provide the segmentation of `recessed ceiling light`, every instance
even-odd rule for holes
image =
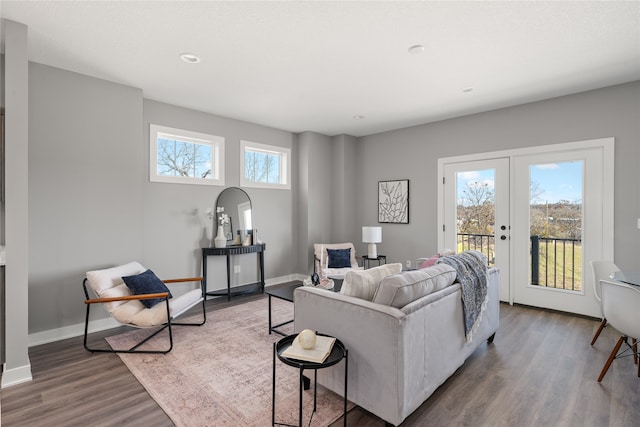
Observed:
[[[462,90],[464,93],[468,93],[473,91],[475,89],[472,87],[467,87]]]
[[[361,120],[365,118],[365,116],[361,115],[354,115],[353,118],[355,120]]]
[[[425,48],[424,47],[423,45],[415,45],[410,47],[409,47],[408,51],[410,54],[417,55],[423,53]]]
[[[200,62],[200,58],[196,55],[191,53],[183,53],[180,55],[180,59],[187,63],[198,63]]]

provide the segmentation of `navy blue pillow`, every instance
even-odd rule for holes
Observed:
[[[121,277],[134,295],[150,294],[157,293],[169,292],[169,298],[173,298],[167,286],[149,269],[139,275]],[[155,298],[151,299],[144,299],[139,301],[146,307],[149,308],[160,302],[165,300],[161,298]]]
[[[328,255],[328,268],[340,268],[351,267],[351,260],[350,253],[351,249],[349,248],[347,249],[327,249]]]

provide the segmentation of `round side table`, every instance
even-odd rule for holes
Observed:
[[[274,344],[273,361],[272,405],[272,426],[276,426],[275,419],[275,401],[276,379],[276,357],[285,364],[299,369],[299,426],[302,427],[302,421],[304,377],[303,374],[305,369],[309,369],[314,371],[314,400],[312,416],[316,411],[317,381],[317,370],[329,367],[338,364],[343,358],[345,361],[344,388],[344,408],[343,412],[344,426],[346,427],[347,423],[347,388],[348,366],[348,351],[339,339],[335,341],[330,354],[323,362],[319,363],[294,359],[283,356],[282,353],[290,347],[297,334],[293,334],[285,337]],[[328,336],[328,335],[318,333],[317,335]],[[284,425],[279,422],[278,425]]]

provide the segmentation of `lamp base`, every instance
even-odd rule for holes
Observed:
[[[368,248],[368,253],[367,257],[371,259],[376,259],[378,256],[377,251],[377,247],[375,243],[369,243]]]

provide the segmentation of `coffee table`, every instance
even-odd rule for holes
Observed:
[[[281,327],[285,325],[293,322],[293,319],[274,325],[272,325],[272,297],[274,297],[285,301],[292,302],[294,301],[294,290],[302,285],[300,282],[272,289],[268,288],[265,292],[268,296],[268,321],[269,335],[273,332],[284,336],[288,335],[277,330],[277,328]]]

